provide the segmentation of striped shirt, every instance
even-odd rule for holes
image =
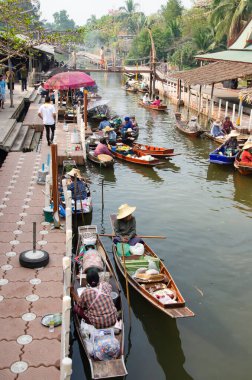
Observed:
[[[95,288],[89,288],[84,290],[81,295],[81,299],[83,306],[86,310],[84,311],[87,316],[89,320],[95,328],[105,328],[113,326],[116,322],[117,316],[117,311],[115,307],[111,296],[112,286],[106,282],[102,282]]]

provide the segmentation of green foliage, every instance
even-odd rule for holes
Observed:
[[[195,64],[194,56],[195,56],[197,52],[193,45],[194,44],[190,41],[180,45],[173,54],[170,59],[171,63],[179,67],[180,70],[194,66]]]
[[[66,10],[61,10],[58,12],[53,13],[54,23],[51,24],[52,29],[56,31],[62,31],[66,30],[73,29],[76,27],[74,20],[69,18],[69,15],[68,15]]]
[[[134,3],[134,1],[132,0],[126,0],[125,2],[125,6],[123,7],[118,8],[123,11],[127,14],[130,15],[134,14],[139,6],[139,4],[138,3]]]
[[[178,17],[182,15],[183,7],[180,0],[168,0],[166,4],[167,5],[162,6],[161,9],[161,13],[167,23],[177,19]]]

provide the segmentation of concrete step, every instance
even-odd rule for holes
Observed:
[[[37,89],[34,89],[32,93],[29,98],[29,101],[32,103],[36,100],[38,93]]]
[[[0,148],[4,149],[5,151],[4,147],[5,143],[8,139],[10,135],[11,134],[13,129],[14,129],[17,122],[16,119],[7,119],[5,122],[0,124]]]
[[[29,128],[28,132],[23,145],[23,150],[29,150],[31,146],[32,141],[35,134],[35,129],[31,128]]]
[[[32,150],[36,150],[37,147],[41,137],[41,132],[35,132],[33,139],[31,143],[30,148]]]
[[[29,126],[26,126],[22,125],[20,129],[19,133],[12,147],[11,146],[11,151],[15,152],[20,151],[22,151],[24,142],[28,133],[29,129]]]

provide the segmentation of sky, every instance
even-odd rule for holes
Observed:
[[[40,0],[42,14],[41,18],[45,19],[49,22],[53,21],[52,15],[56,12],[65,9],[68,13],[70,18],[74,19],[77,25],[81,25],[85,24],[87,19],[93,14],[98,18],[108,13],[108,10],[115,9],[125,5],[125,0]],[[139,10],[143,12],[147,15],[157,12],[161,7],[161,5],[165,5],[167,2],[167,0],[135,0],[140,6]],[[191,0],[182,0],[182,4],[188,9],[192,4]]]

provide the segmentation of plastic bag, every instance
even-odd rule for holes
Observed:
[[[158,270],[156,263],[150,258],[147,258],[148,262],[149,262],[148,267],[148,269],[151,269]]]
[[[103,330],[96,330],[96,331],[93,335],[93,355],[94,359],[99,359],[97,360],[105,361],[117,358],[120,354],[120,345],[119,341],[115,338],[113,329],[105,329]]]

